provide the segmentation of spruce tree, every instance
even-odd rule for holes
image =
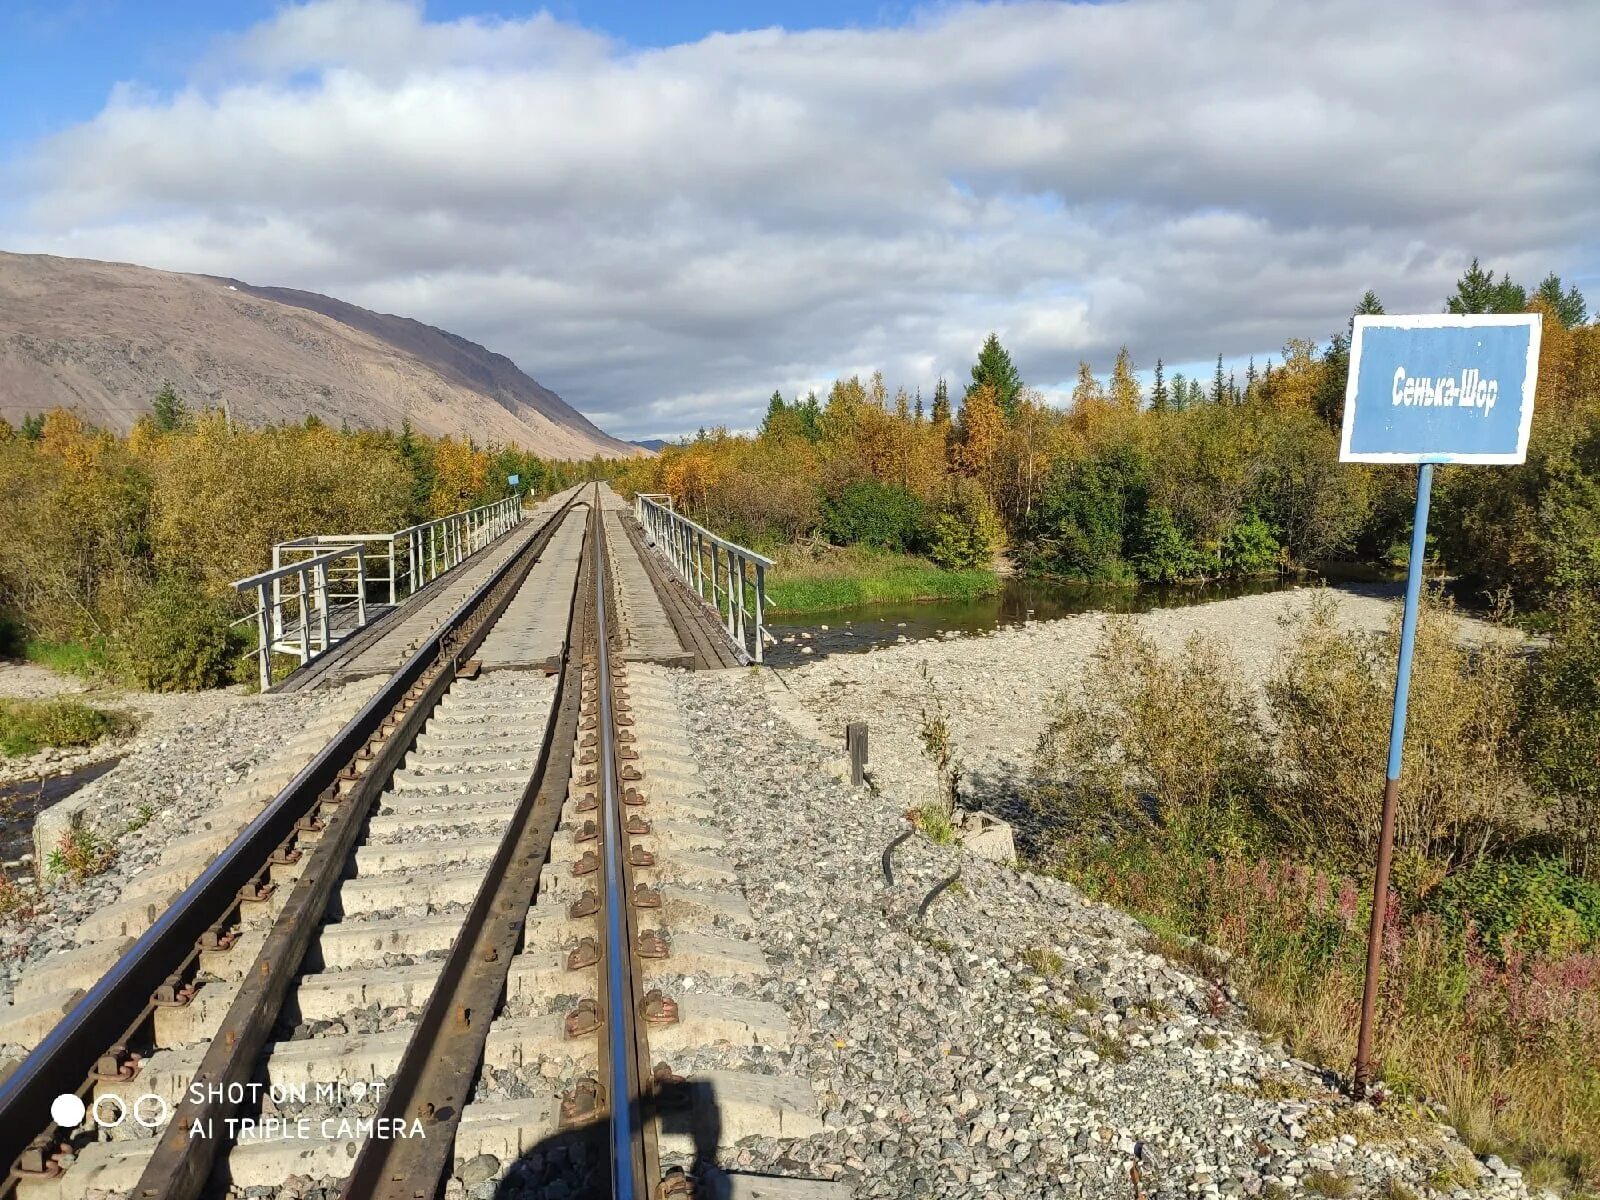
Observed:
[[[776,432],[782,424],[787,407],[780,391],[775,389],[769,400],[767,410],[759,431],[762,436],[769,435]]]
[[[1008,352],[1002,346],[996,333],[991,332],[985,341],[971,370],[971,382],[965,391],[968,396],[985,384],[992,387],[1002,413],[1008,422],[1015,417],[1022,382]]]
[[[1158,358],[1155,364],[1150,406],[1152,411],[1163,412],[1168,410],[1171,406],[1170,395],[1164,377],[1164,368],[1162,360]]]
[[[177,395],[171,383],[166,383],[153,399],[153,417],[156,428],[162,432],[172,432],[184,426],[188,416],[188,410]]]
[[[1226,396],[1227,383],[1223,363],[1223,357],[1220,353],[1217,358],[1215,373],[1210,395],[1211,402],[1219,404],[1223,402]]]
[[[915,423],[919,424],[924,421],[924,410],[923,401],[920,392],[920,384],[916,389],[914,405],[913,419]]]
[[[1552,272],[1541,282],[1534,295],[1548,306],[1565,327],[1571,328],[1584,324],[1587,318],[1587,305],[1584,297],[1575,284],[1563,291],[1561,278]]]
[[[937,381],[931,412],[932,421],[935,425],[949,424],[951,417],[951,409],[946,380],[942,377]]]
[[[1490,313],[1510,313],[1523,311],[1527,303],[1527,296],[1524,288],[1506,276],[1496,279],[1493,271],[1484,271],[1475,255],[1467,270],[1457,282],[1455,294],[1446,300],[1446,312],[1459,315]]]

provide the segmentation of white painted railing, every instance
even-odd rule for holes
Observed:
[[[650,541],[689,586],[716,611],[729,637],[746,662],[762,663],[764,642],[769,638],[763,621],[766,609],[765,576],[773,561],[720,536],[673,510],[671,497],[664,494],[637,494],[634,510]]]
[[[235,590],[254,595],[255,609],[234,624],[254,623],[257,634],[258,674],[263,691],[273,684],[273,654],[296,657],[302,664],[366,624],[369,605],[392,608],[512,529],[522,520],[522,496],[515,493],[500,500],[388,533],[311,535],[275,544],[271,569],[234,582]]]

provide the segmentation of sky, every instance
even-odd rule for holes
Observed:
[[[857,371],[929,393],[940,374],[960,386],[987,331],[998,330],[1025,379],[1060,400],[1083,358],[1104,375],[1122,344],[1142,368],[1268,359],[1291,337],[1326,339],[1368,287],[1393,311],[1435,311],[1472,255],[1530,285],[1552,269],[1600,303],[1600,29],[1591,0],[1352,0],[1348,3],[1184,0],[1006,4],[619,2],[487,6],[470,0],[228,0],[3,0],[0,24],[0,248],[124,261],[313,290],[439,325],[500,351],[619,436],[644,438],[755,424],[774,388],[792,396]]]

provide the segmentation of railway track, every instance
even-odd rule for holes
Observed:
[[[702,1194],[836,1197],[847,1191],[812,1181],[710,1181],[718,1151],[747,1135],[802,1136],[819,1128],[809,1084],[773,1074],[677,1070],[709,1045],[759,1052],[788,1045],[788,1015],[777,1005],[694,987],[693,980],[759,977],[768,969],[708,808],[698,801],[664,667],[626,660],[621,598],[639,608],[636,559],[624,580],[613,557],[637,548],[608,533],[598,486],[566,497],[544,526],[512,552],[0,1087],[0,1151],[15,1162],[4,1191],[28,1200],[110,1193],[154,1200],[233,1195],[303,1195],[313,1184],[353,1198],[539,1194],[656,1197]]]

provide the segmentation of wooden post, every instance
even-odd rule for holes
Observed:
[[[860,786],[864,781],[865,769],[868,763],[868,724],[863,721],[847,723],[845,734],[846,747],[851,761],[851,781],[853,786]]]

